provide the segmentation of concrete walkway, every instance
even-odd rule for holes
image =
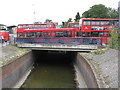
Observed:
[[[0,48],[0,65],[9,61],[9,60],[13,60],[12,59],[21,55],[28,51],[28,50],[15,47],[16,46],[9,45],[5,45],[1,47]]]
[[[98,73],[101,77],[102,76],[103,79],[105,84],[108,86],[106,87],[113,88],[118,88],[118,52],[120,52],[120,51],[113,49],[109,49],[108,51],[102,54],[87,53],[82,53],[82,57],[83,56],[91,62],[93,66],[95,66],[97,70],[97,75]]]

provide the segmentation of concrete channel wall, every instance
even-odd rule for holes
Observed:
[[[17,58],[18,59],[13,60],[7,64],[1,67],[2,69],[2,88],[10,88],[14,87],[15,84],[24,76],[27,71],[29,71],[30,67],[32,66],[34,62],[33,61],[33,56],[32,52],[29,52],[27,53],[22,56]]]
[[[78,69],[78,70],[82,75],[87,86],[87,88],[98,88],[98,85],[94,74],[91,67],[87,61],[86,62],[85,58],[84,58],[79,54],[81,53],[77,53],[75,60],[75,65]]]
[[[7,64],[2,67],[2,88],[10,88],[14,87],[14,86],[25,74],[25,73],[29,71],[31,66],[32,66],[34,62],[33,58],[34,60],[34,54],[32,52],[28,52],[30,53],[27,53],[21,57],[18,58]],[[86,84],[88,88],[98,88],[98,86],[94,75],[92,70],[90,66],[84,58],[83,58],[78,52],[74,58],[75,60],[75,65],[78,69],[78,70],[82,75]]]

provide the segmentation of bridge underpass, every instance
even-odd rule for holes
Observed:
[[[37,74],[37,78],[39,78],[35,80],[37,81],[41,78],[41,80],[47,83],[48,84],[47,82],[50,81],[50,82],[56,80],[58,78],[65,86],[62,87],[70,86],[71,88],[71,84],[65,83],[64,82],[66,81],[62,81],[60,80],[64,80],[63,79],[62,77],[69,76],[67,78],[71,75],[74,73],[75,74],[77,73],[73,71],[74,68],[71,64],[75,66],[77,68],[76,71],[78,72],[78,80],[83,83],[83,82],[80,77],[79,74],[81,71],[82,69],[82,73],[81,74],[82,74],[86,73],[83,76],[88,76],[82,78],[87,85],[89,87],[97,87],[97,86],[93,84],[97,83],[93,80],[90,79],[95,77],[89,72],[88,72],[90,68],[86,68],[86,63],[84,59],[83,61],[81,57],[77,57],[79,56],[78,52],[57,52],[59,51],[53,52],[49,52],[46,50],[33,50],[23,55],[15,60],[14,60],[9,64],[4,66],[2,69],[5,72],[3,72],[3,76],[4,76],[2,84],[4,88],[9,88],[17,84],[21,77],[27,76],[24,74],[26,73],[30,70],[33,69],[34,69],[34,71],[30,74],[34,76],[33,77],[33,81]],[[54,78],[54,75],[58,74],[61,73],[61,75],[60,74],[61,79],[59,79],[59,76],[58,77],[56,75],[56,79]],[[71,77],[69,78],[70,82],[72,81],[73,83],[73,85],[78,86],[74,84],[74,78],[71,81]],[[59,83],[58,80],[57,80],[56,84],[51,84],[53,85],[58,86],[57,82],[58,83]],[[49,77],[46,81],[46,77],[48,77],[49,76],[53,76],[51,81],[51,77]],[[44,84],[44,85],[44,87],[48,88],[46,87],[49,85]],[[40,76],[39,75],[43,75],[43,76],[45,80]],[[69,73],[68,71],[70,71],[72,74],[69,75]],[[64,72],[68,72],[68,73],[64,75]],[[36,67],[33,64],[37,63]],[[40,71],[39,74],[37,73],[36,72],[37,71]],[[33,74],[35,70],[35,72],[36,74],[33,75]],[[43,84],[42,81],[40,85],[42,85]],[[81,86],[79,87],[83,88],[85,87]],[[40,63],[38,65],[37,61],[38,62]],[[16,68],[12,67],[15,66],[16,66]],[[6,75],[5,77],[4,75],[5,73]],[[30,81],[28,80],[28,82],[32,82]],[[35,84],[38,85],[39,83]],[[70,65],[70,69],[69,66],[69,64]],[[45,67],[45,68],[42,67],[46,66]],[[86,74],[87,72],[89,74]],[[50,68],[47,67],[49,66]],[[64,68],[62,67],[65,67],[65,69]],[[55,72],[57,71],[58,73]],[[71,76],[73,77],[74,77],[75,76]],[[60,85],[61,87],[61,82]],[[65,70],[67,71],[63,71]],[[52,83],[48,83],[50,84]],[[18,86],[20,86],[19,84]],[[37,67],[37,70],[36,69]],[[69,70],[68,69],[69,67]],[[74,72],[71,72],[72,71]],[[49,74],[46,74],[47,73]],[[91,82],[88,82],[89,81]]]
[[[31,74],[32,77],[30,78],[30,79],[26,80],[25,86],[23,85],[22,87],[28,88],[29,86],[29,85],[33,87],[31,88],[35,88],[34,86],[36,85],[37,88],[40,86],[41,87],[51,88],[50,86],[45,83],[45,86],[41,86],[42,84],[42,82],[38,87],[37,84],[38,85],[37,81],[39,81],[38,79],[42,78],[41,79],[40,82],[43,81],[47,81],[45,82],[51,81],[48,83],[50,84],[54,83],[54,79],[55,77],[56,73],[62,73],[60,76],[56,77],[56,79],[57,79],[61,78],[60,82],[61,82],[60,84],[65,82],[67,81],[61,81],[62,79],[65,75],[63,75],[64,71],[65,72],[66,72],[70,70],[70,71],[74,69],[74,74],[78,76],[74,77],[72,75],[73,80],[69,82],[73,82],[71,87],[73,88],[77,87],[81,88],[92,87],[97,87],[97,84],[95,80],[94,76],[89,67],[86,68],[86,63],[83,59],[82,61],[80,56],[80,58],[76,58],[79,56],[77,53],[83,51],[88,51],[95,50],[99,48],[99,45],[89,45],[67,44],[53,44],[49,43],[44,44],[36,43],[17,43],[17,46],[21,48],[28,48],[33,50],[34,51],[34,55],[33,56],[35,57],[34,62],[38,66],[32,66],[38,69],[34,71],[37,74]],[[68,63],[69,65],[70,62],[74,68],[71,68],[71,65],[69,70],[65,71],[69,66]],[[79,84],[78,86],[75,82],[74,84],[74,78],[77,78],[78,81],[76,82],[79,82]],[[65,53],[57,52],[51,52],[52,51],[69,51]],[[38,77],[43,75],[41,74],[44,74],[43,77],[46,76],[48,76],[44,78],[44,79],[48,78],[47,80],[43,80],[43,79],[42,77]],[[56,87],[56,86],[59,85],[58,79],[55,85],[51,87]],[[33,81],[35,81],[35,85],[28,83],[28,82],[33,82]],[[70,75],[71,76],[73,72],[70,73],[68,72],[68,74],[67,76]],[[80,86],[80,83],[82,84],[84,81],[84,86]],[[39,72],[37,72],[41,70],[42,69],[40,68],[45,69]],[[60,69],[64,67],[66,67],[62,70]],[[70,86],[65,86],[61,85],[64,87],[68,87]],[[49,72],[48,68],[49,69],[51,70]],[[62,75],[64,76],[63,77],[61,77],[61,75]],[[49,77],[49,76],[53,76],[54,77]],[[55,73],[52,72],[54,71],[56,71],[57,72],[53,72]],[[31,80],[31,78],[33,79],[32,81]],[[54,70],[52,71],[51,68],[52,69]],[[50,73],[53,73],[51,75]],[[66,78],[70,78],[69,79],[71,78],[67,77]],[[53,78],[52,81],[51,78],[52,78]],[[49,50],[50,52],[48,52]],[[36,62],[37,60],[37,64]],[[62,61],[62,65],[61,63]],[[47,72],[48,74],[46,74]],[[68,82],[67,84],[69,84]],[[76,51],[78,52],[75,52]],[[67,66],[68,64],[68,67]],[[58,67],[55,67],[56,66]],[[59,69],[56,69],[57,68]],[[45,70],[45,73],[44,71]],[[88,74],[85,74],[86,73]]]
[[[84,65],[85,62],[81,60],[78,60],[77,58],[79,55],[75,52],[68,52],[64,53],[54,52],[50,52],[43,50],[33,50],[34,62],[34,69],[29,76],[29,77],[22,86],[22,88],[78,88],[97,87],[96,81],[95,81],[93,76],[92,75],[91,71],[88,69],[90,69],[87,65],[87,69],[86,66],[87,64]],[[87,75],[84,75],[84,73],[87,73]],[[81,59],[83,58],[78,58]],[[90,82],[87,81],[89,80]],[[83,70],[80,70],[81,69]]]

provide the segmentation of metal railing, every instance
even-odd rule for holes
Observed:
[[[74,38],[16,38],[17,45],[18,44],[28,43],[31,44],[67,44],[82,45],[102,45],[102,38],[98,37],[99,38],[93,37],[76,37]]]

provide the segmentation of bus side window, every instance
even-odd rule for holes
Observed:
[[[67,31],[68,37],[72,37],[72,31],[68,31],[68,33]]]
[[[115,20],[113,25],[119,25],[119,22],[116,20]]]
[[[102,37],[104,36],[103,32],[99,32],[99,36]]]
[[[97,23],[95,21],[91,21],[91,25],[95,25]]]
[[[19,37],[22,37],[22,33],[19,33]]]
[[[50,37],[50,32],[44,32],[43,35],[44,33],[44,37]]]
[[[86,32],[86,36],[89,37],[91,36],[91,33],[90,32]]]
[[[62,31],[57,31],[59,32],[55,32],[56,37],[63,37],[64,36]]]
[[[37,32],[37,37],[42,37],[42,32]]]
[[[24,37],[27,37],[27,33],[24,33]]]
[[[36,36],[36,32],[30,32],[30,37],[35,38]]]
[[[80,32],[76,32],[76,36],[80,36]]]
[[[20,33],[17,33],[17,37],[20,37]]]
[[[64,37],[68,37],[67,31],[64,31]]]
[[[21,24],[20,26],[19,24],[18,28],[22,28]]]
[[[31,32],[31,37],[34,37],[34,32]]]
[[[23,33],[18,33],[18,37],[23,37]]]
[[[32,35],[29,33],[27,33],[27,36],[30,37]]]
[[[85,37],[85,32],[82,32],[82,36]]]

